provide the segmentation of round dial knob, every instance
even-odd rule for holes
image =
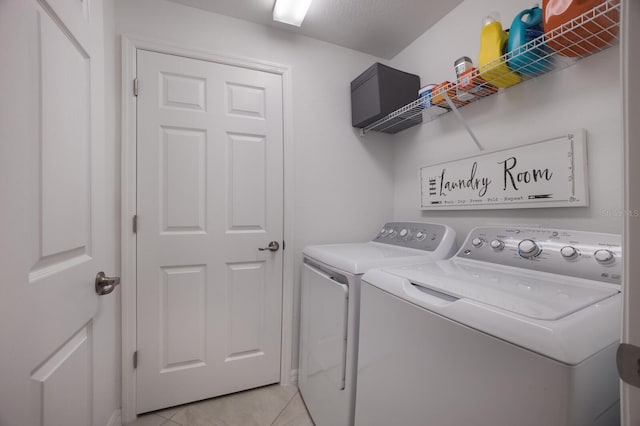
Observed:
[[[426,234],[424,232],[420,231],[418,231],[415,236],[417,240],[422,240],[426,238]]]
[[[480,247],[484,244],[484,240],[480,238],[474,238],[472,241],[472,245],[475,247]]]
[[[594,256],[597,262],[600,263],[604,264],[605,263],[609,263],[613,261],[615,257],[614,253],[609,250],[605,249],[599,249],[594,252]]]
[[[526,239],[521,241],[518,245],[518,252],[521,257],[527,258],[531,258],[535,257],[540,254],[542,250],[540,246],[534,241],[529,239]]]
[[[504,243],[503,241],[498,239],[495,239],[490,242],[490,245],[493,249],[498,250],[502,250],[504,247]]]
[[[410,235],[410,231],[408,229],[404,228],[399,232],[400,237],[404,238],[408,238]]]
[[[382,228],[379,233],[380,236],[386,236],[388,231],[387,230],[386,228]]]
[[[578,256],[578,250],[575,248],[571,246],[565,246],[561,248],[560,252],[562,256],[563,257],[567,259],[572,259]]]
[[[390,237],[395,235],[396,234],[396,230],[394,229],[389,229],[388,232],[388,236],[390,236]]]

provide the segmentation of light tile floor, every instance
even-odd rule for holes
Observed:
[[[277,384],[220,397],[166,409],[139,416],[137,420],[127,426],[274,426],[314,426],[296,386],[281,386]]]

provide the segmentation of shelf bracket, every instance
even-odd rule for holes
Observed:
[[[480,151],[484,151],[484,149],[471,129],[468,125],[456,106],[452,101],[445,90],[442,93],[445,99],[451,110],[466,130]]]

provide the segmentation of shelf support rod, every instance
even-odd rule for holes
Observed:
[[[461,114],[456,106],[451,100],[448,95],[446,91],[442,92],[447,103],[457,118],[466,130],[480,151],[484,151],[484,149],[471,129]]]

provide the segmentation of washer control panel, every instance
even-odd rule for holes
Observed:
[[[391,222],[385,224],[378,232],[377,236],[372,241],[423,250],[433,251],[439,246],[444,236],[446,229],[443,225],[415,222]]]
[[[456,257],[469,259],[582,278],[617,284],[621,283],[622,262],[621,235],[578,231],[536,228],[502,227],[477,227],[470,232]]]

